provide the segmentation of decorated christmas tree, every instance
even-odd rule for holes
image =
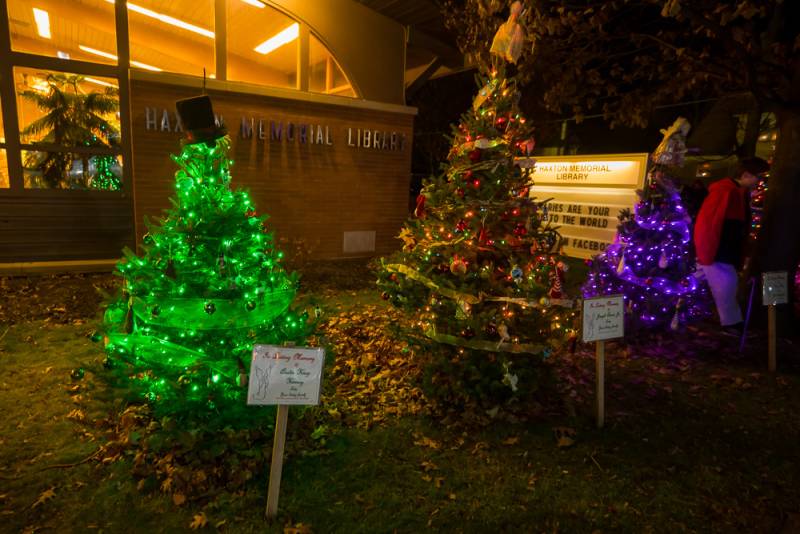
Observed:
[[[122,189],[122,183],[118,174],[113,171],[117,164],[116,157],[108,155],[102,155],[93,157],[95,169],[95,174],[91,179],[90,186],[94,189],[116,191]]]
[[[639,198],[633,210],[625,209],[620,212],[617,235],[613,244],[590,261],[590,273],[582,291],[585,297],[616,294],[624,294],[627,315],[632,326],[665,327],[675,330],[691,320],[707,316],[710,312],[707,288],[695,277],[695,260],[691,236],[691,219],[683,205],[671,173],[684,163],[686,151],[685,142],[690,126],[687,120],[679,117],[669,129],[663,131],[664,139],[653,154],[643,190],[637,191]]]
[[[572,306],[563,291],[565,265],[552,253],[560,246],[560,235],[540,218],[542,204],[529,196],[534,162],[529,156],[533,149],[532,129],[518,109],[519,96],[515,76],[505,76],[519,56],[523,37],[517,21],[520,5],[515,1],[509,21],[502,26],[493,43],[494,64],[478,77],[479,90],[472,107],[453,128],[451,148],[441,174],[425,181],[415,211],[398,236],[404,242],[402,250],[382,260],[378,283],[385,299],[408,312],[412,326],[407,333],[424,345],[426,354],[436,354],[441,365],[439,384],[448,382],[484,397],[528,387],[519,371],[541,362],[570,326],[571,312],[561,306]]]
[[[258,216],[247,191],[231,188],[229,140],[215,124],[207,96],[178,102],[178,110],[190,136],[178,157],[172,156],[179,168],[175,175],[175,195],[171,200],[172,206],[158,223],[148,224],[149,231],[142,239],[140,256],[127,249],[117,268],[124,280],[122,298],[109,305],[105,316],[107,364],[138,399],[151,403],[157,416],[166,414],[196,419],[210,418],[241,422],[247,419],[246,408],[247,375],[254,343],[281,344],[285,342],[301,343],[308,330],[307,317],[289,310],[296,293],[297,277],[281,268],[281,253],[274,249],[272,235],[265,230],[265,216]]]

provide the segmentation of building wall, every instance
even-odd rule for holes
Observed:
[[[261,94],[248,94],[209,88],[215,112],[227,125],[232,141],[233,185],[250,189],[259,214],[267,214],[276,238],[301,239],[312,248],[314,258],[327,258],[384,254],[396,249],[399,243],[395,238],[407,214],[413,116],[409,111],[388,111],[359,107],[342,98],[327,97],[332,103],[280,98]],[[158,217],[167,206],[174,190],[173,177],[176,168],[168,154],[179,152],[182,133],[175,131],[174,101],[197,95],[199,89],[144,80],[131,80],[131,93],[134,193],[134,214],[138,241],[146,231],[143,222],[145,216]],[[325,142],[321,144],[299,141],[297,132],[294,141],[270,139],[270,121],[283,124],[283,136],[291,122],[299,133],[299,125],[321,126]],[[387,147],[378,149],[348,145],[348,127],[351,141],[355,145],[358,129],[387,132]],[[375,248],[344,245],[347,232],[375,232]],[[252,137],[243,138],[240,126],[243,118],[254,126]],[[390,132],[396,132],[397,148],[391,151]],[[259,139],[258,120],[262,121],[265,139]],[[161,124],[165,111],[169,125]],[[365,234],[349,234],[357,240]],[[401,150],[399,143],[404,136],[405,141]]]
[[[123,192],[103,192],[62,190],[48,191],[25,190],[18,192],[8,192],[0,197],[0,264],[10,262],[45,261],[113,258],[121,256],[121,246],[132,243],[133,237],[133,221],[131,216],[130,201]]]

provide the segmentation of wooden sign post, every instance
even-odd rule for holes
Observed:
[[[583,300],[582,327],[582,338],[584,342],[596,342],[596,378],[597,428],[603,428],[605,420],[604,367],[605,353],[605,340],[620,338],[624,336],[624,299],[622,295],[614,295],[587,299]]]
[[[764,305],[768,306],[768,368],[770,372],[776,371],[776,344],[777,340],[776,325],[776,310],[775,306],[779,304],[784,304],[788,302],[788,273],[785,271],[777,271],[775,272],[765,272],[762,276],[762,300]]]
[[[277,412],[267,497],[266,514],[268,519],[274,518],[277,514],[289,405],[315,405],[319,404],[322,381],[322,373],[325,356],[324,349],[314,348],[281,347],[268,345],[254,345],[248,392],[248,405],[277,405]]]

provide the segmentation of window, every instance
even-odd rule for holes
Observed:
[[[108,64],[116,64],[116,45],[114,7],[113,0],[7,0],[7,4],[12,50],[65,59],[75,59]]]
[[[2,112],[2,102],[0,102],[0,189],[6,188],[10,187],[5,140]]]
[[[333,56],[325,46],[315,37],[311,34],[309,46],[309,91],[342,96],[354,97],[356,96],[348,80],[336,62]]]
[[[24,186],[28,188],[119,190],[122,184],[121,177],[119,107],[118,87],[115,79],[79,75],[19,67],[14,67],[23,164]]]
[[[296,21],[273,8],[256,1],[246,1],[237,0],[227,2],[227,76],[229,80],[253,83],[267,86],[296,88],[299,25]]]
[[[132,68],[203,76],[203,68],[210,77],[214,74],[214,0],[134,0],[127,3],[131,62]]]

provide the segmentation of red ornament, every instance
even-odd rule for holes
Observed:
[[[490,239],[489,238],[489,233],[486,227],[481,227],[480,231],[479,232],[478,239],[479,243],[484,244],[489,244]]]
[[[562,262],[558,261],[554,266],[548,275],[551,286],[548,294],[550,298],[558,299],[564,297],[563,286],[565,278],[566,265]]]
[[[475,149],[469,152],[468,156],[471,162],[476,163],[481,160],[482,156],[482,153],[481,149]]]
[[[467,227],[467,222],[463,219],[457,223],[455,230],[457,232],[463,232]]]
[[[513,232],[515,236],[519,237],[523,236],[527,234],[527,230],[523,224],[517,224],[514,229]]]
[[[520,190],[519,195],[520,198],[524,198],[528,197],[529,193],[529,188],[527,187],[525,187]]]
[[[383,292],[381,295],[381,297],[383,300],[387,300],[391,297],[390,296],[387,292]]]
[[[475,179],[472,183],[473,187],[476,189],[480,187],[481,183],[482,182],[478,179]]]
[[[393,282],[397,282],[398,278],[396,273],[392,273],[390,276],[390,280]]]
[[[457,188],[456,190],[456,194],[461,198],[463,198],[465,194],[465,190],[462,188]]]
[[[416,207],[414,212],[415,216],[421,219],[425,218],[425,202],[426,198],[423,194],[419,194],[416,200]]]
[[[467,264],[463,259],[458,256],[454,256],[454,257],[449,267],[451,273],[459,275],[464,275],[467,270]]]
[[[465,171],[463,176],[465,181],[467,181],[471,180],[473,175],[473,171],[472,170],[468,170],[466,171]]]

